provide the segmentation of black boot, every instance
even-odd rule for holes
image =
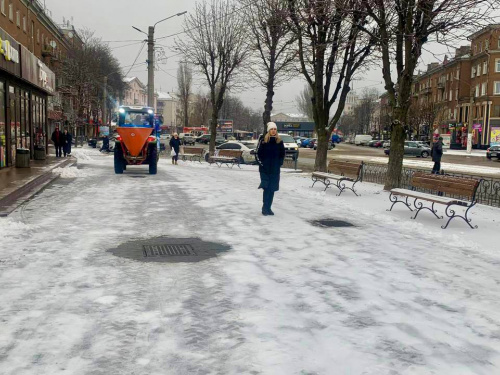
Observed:
[[[265,216],[269,215],[268,208],[267,209],[268,205],[267,203],[268,199],[268,194],[267,190],[263,189],[263,199],[262,214]]]
[[[271,209],[271,208],[273,201],[274,195],[274,191],[269,191],[268,194],[268,198],[267,205],[268,215],[274,215],[274,213]]]

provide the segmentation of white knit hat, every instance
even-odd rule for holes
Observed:
[[[268,133],[271,129],[277,129],[277,125],[273,122],[268,122],[267,125],[267,129]]]

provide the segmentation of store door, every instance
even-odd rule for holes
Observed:
[[[7,132],[9,137],[8,142],[8,165],[12,166],[15,165],[16,159],[16,150],[18,146],[18,142],[20,135],[19,103],[18,96],[19,95],[16,88],[12,86],[9,86],[8,94],[9,106],[10,111],[9,112],[10,131]]]
[[[5,90],[6,86],[4,82],[0,80],[0,168],[3,168],[7,166],[7,118],[6,120],[7,114],[7,102],[6,100],[7,96]]]

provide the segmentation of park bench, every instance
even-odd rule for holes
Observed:
[[[389,198],[392,203],[391,208],[387,211],[391,211],[393,207],[396,203],[403,203],[409,210],[414,212],[408,199],[414,199],[413,206],[416,212],[412,219],[416,219],[421,210],[428,210],[441,220],[444,216],[438,216],[434,204],[441,204],[446,206],[445,213],[448,218],[446,225],[442,226],[443,230],[447,228],[451,220],[457,217],[463,219],[472,229],[477,228],[470,224],[471,220],[467,216],[470,209],[477,203],[476,198],[476,192],[482,180],[464,178],[445,175],[432,174],[420,172],[415,172],[411,178],[410,183],[411,189],[401,189],[399,188],[391,189]],[[464,216],[459,215],[453,208],[455,206],[463,207],[466,210]],[[445,197],[444,194],[461,197],[459,198]],[[422,189],[430,192],[429,193],[417,191],[415,189]],[[431,207],[424,205],[423,201],[431,203]]]
[[[317,181],[322,182],[325,186],[325,191],[331,186],[336,186],[339,190],[338,197],[344,190],[349,189],[357,196],[359,196],[354,189],[357,182],[362,181],[363,162],[342,161],[337,159],[331,159],[327,168],[327,172],[313,172],[312,176],[313,184],[311,187],[312,189]],[[346,182],[352,185],[347,187]]]
[[[236,164],[240,169],[240,162],[242,158],[243,151],[239,150],[231,150],[226,149],[222,150],[216,150],[216,153],[208,158],[208,162],[211,164],[214,163],[220,168],[224,164],[227,166],[232,168]]]
[[[190,161],[196,160],[196,159],[201,163],[203,156],[204,149],[201,147],[193,147],[183,146],[181,152],[180,156],[182,160],[186,160],[188,157]]]

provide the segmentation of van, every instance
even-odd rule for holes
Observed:
[[[370,135],[356,135],[355,137],[354,144],[358,146],[361,145],[365,145],[372,140],[372,136]]]

